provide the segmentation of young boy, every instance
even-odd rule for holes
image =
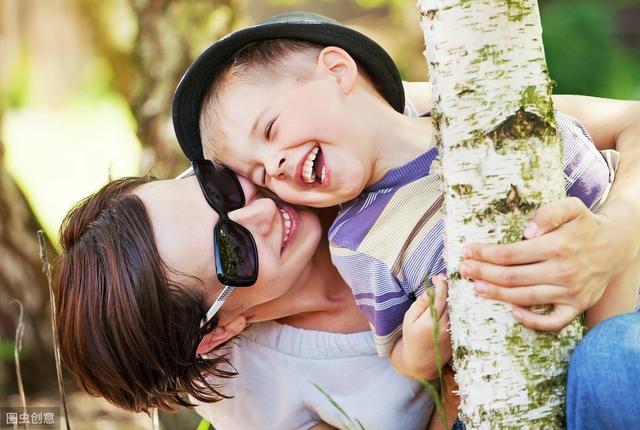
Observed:
[[[316,14],[278,16],[264,23],[235,32],[208,48],[187,71],[177,90],[174,102],[174,123],[181,148],[192,161],[206,156],[228,166],[291,203],[320,207],[343,205],[329,232],[332,260],[351,288],[359,306],[372,325],[379,354],[389,356],[394,367],[409,377],[429,379],[437,376],[428,299],[422,299],[425,278],[444,273],[442,201],[438,176],[430,172],[431,164],[437,156],[432,118],[403,116],[404,98],[400,78],[387,54],[369,38]],[[556,120],[565,145],[564,165],[568,194],[579,197],[589,208],[605,196],[611,174],[604,158],[599,155],[582,126],[575,120],[559,113]],[[446,327],[443,292],[438,293],[437,319]]]

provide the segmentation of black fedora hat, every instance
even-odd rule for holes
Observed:
[[[192,64],[183,76],[175,91],[172,108],[174,129],[179,143],[186,156],[191,160],[204,159],[199,126],[199,119],[202,103],[213,81],[221,67],[238,51],[250,43],[268,39],[283,38],[307,41],[324,46],[337,46],[348,52],[366,71],[389,104],[400,113],[404,111],[404,92],[401,79],[396,66],[386,51],[370,38],[331,19],[317,14],[302,12],[297,12],[275,16],[257,24],[231,33],[216,42],[205,50]]]

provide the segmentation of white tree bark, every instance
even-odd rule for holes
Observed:
[[[473,242],[504,243],[520,240],[525,225],[540,204],[564,197],[560,136],[556,132],[551,97],[551,86],[543,51],[539,14],[536,0],[420,0],[421,22],[425,39],[430,78],[434,88],[434,119],[439,127],[439,143],[444,181],[446,224],[446,253],[449,278],[449,308],[456,375],[461,398],[460,415],[468,429],[551,429],[564,427],[564,394],[567,360],[582,334],[582,326],[577,320],[558,334],[536,332],[525,328],[513,320],[510,305],[477,297],[472,282],[459,276],[462,245]]]

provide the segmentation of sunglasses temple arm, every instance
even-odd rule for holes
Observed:
[[[226,286],[223,290],[214,301],[212,305],[207,312],[206,316],[201,325],[202,326],[209,322],[221,307],[236,287],[230,286]]]

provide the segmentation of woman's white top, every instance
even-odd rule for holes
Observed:
[[[240,374],[232,379],[214,380],[225,384],[222,392],[235,396],[215,403],[199,405],[195,410],[214,425],[217,430],[287,430],[308,429],[321,421],[338,428],[359,429],[356,419],[368,430],[425,429],[433,408],[433,402],[419,383],[403,377],[394,370],[388,360],[377,356],[373,339],[370,331],[352,334],[342,334],[299,329],[274,322],[265,322],[252,325],[227,346],[228,358]],[[322,391],[331,396],[330,400]]]

